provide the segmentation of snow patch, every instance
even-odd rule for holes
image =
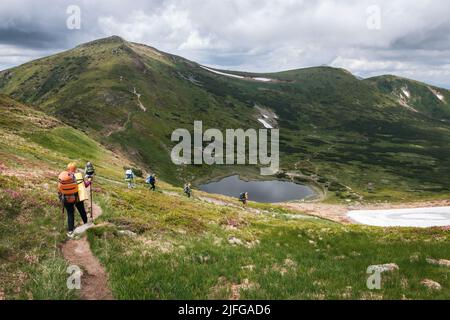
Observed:
[[[429,87],[429,89],[439,100],[443,102],[445,101],[445,97],[439,92],[438,91],[433,89],[434,88]]]
[[[244,77],[242,76],[231,74],[226,73],[211,69],[204,66],[202,66],[200,67],[206,70],[214,73],[217,74],[226,76],[240,79],[244,79]]]
[[[257,81],[268,82],[273,81],[272,79],[268,78],[258,77],[254,77],[256,78],[252,78],[252,79]]]
[[[395,209],[385,210],[353,210],[348,212],[347,216],[359,223],[372,226],[385,227],[422,227],[420,228],[450,226],[450,207],[429,207],[427,208]]]
[[[206,70],[214,73],[220,75],[231,77],[244,80],[247,79],[263,82],[270,82],[275,80],[267,78],[259,77],[246,77],[238,75],[232,74],[227,73],[215,70],[204,66],[199,66],[202,68]]]
[[[269,129],[273,129],[273,127],[263,119],[259,119],[257,120],[263,124],[265,128]]]
[[[411,95],[407,87],[402,87],[402,89],[401,89],[405,97],[409,99],[411,96]]]
[[[274,111],[269,108],[258,106],[256,103],[255,106],[254,106],[258,113],[255,117],[259,122],[263,124],[265,128],[270,129],[276,128],[279,126],[278,125],[277,121],[278,117]]]

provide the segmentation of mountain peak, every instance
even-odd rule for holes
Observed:
[[[96,45],[113,44],[124,44],[128,42],[119,36],[115,35],[112,36],[95,40],[82,44],[78,47],[94,46]]]
[[[112,36],[104,38],[102,39],[105,40],[112,42],[127,42],[121,37],[116,35],[112,35]],[[100,40],[102,40],[101,38]]]

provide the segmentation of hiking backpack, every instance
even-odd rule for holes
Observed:
[[[126,181],[130,181],[133,180],[133,174],[132,170],[127,170],[125,173],[125,179]]]
[[[61,195],[64,202],[65,203],[74,203],[77,201],[78,185],[76,180],[74,174],[66,171],[60,173],[58,177],[58,191]]]
[[[88,162],[85,168],[85,174],[88,176],[93,176],[95,173],[95,169],[92,163]]]
[[[244,200],[245,198],[245,193],[241,193],[239,197],[239,200]]]

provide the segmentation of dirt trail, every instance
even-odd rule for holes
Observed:
[[[86,236],[78,240],[69,240],[62,245],[62,253],[64,257],[71,265],[75,265],[81,268],[83,273],[81,279],[81,284],[80,297],[84,300],[112,300],[113,298],[111,291],[108,286],[107,279],[107,274],[97,258],[93,254]],[[93,212],[94,218],[99,217],[102,213],[101,207],[93,203]]]
[[[354,223],[351,219],[346,216],[348,210],[347,206],[343,205],[335,204],[337,205],[314,202],[297,203],[291,202],[293,203],[285,203],[279,204],[288,209],[300,212],[309,215],[345,224]]]
[[[143,104],[142,103],[140,99],[141,98],[141,94],[140,94],[137,92],[135,86],[133,89],[133,94],[137,96],[138,100],[139,107],[143,110],[142,111],[146,112],[147,110]]]
[[[220,200],[213,198],[202,196],[197,197],[197,198],[203,201],[208,203],[217,205],[222,206],[227,206],[241,209],[242,207],[243,206],[239,206],[232,203],[221,200]]]
[[[205,202],[216,205],[230,207],[247,211],[256,214],[273,214],[272,212],[265,210],[258,209],[249,207],[243,208],[243,206],[241,205],[237,205],[233,203],[213,198],[203,196],[199,196],[198,199]]]
[[[222,200],[210,197],[202,196],[197,196],[193,198],[200,201],[219,206],[223,206],[238,209],[259,215],[260,214],[272,215],[275,213],[270,211],[248,207],[244,208],[240,205]],[[278,215],[291,219],[305,219],[316,218],[316,215],[310,215],[312,216],[301,214],[284,214],[278,213]],[[180,193],[169,191],[164,191],[163,189],[163,193],[172,196],[181,197]],[[297,211],[299,210],[294,210]]]
[[[100,206],[99,206],[95,203],[91,204],[93,205],[93,216],[94,220],[98,218],[101,214],[102,216],[102,210]]]
[[[244,210],[244,208],[243,207],[230,202],[209,197],[203,196],[196,196],[192,198],[195,199],[211,204],[213,204],[219,206],[234,207],[232,208],[240,209]],[[163,193],[172,196],[178,197],[182,197],[182,195],[176,192],[170,191],[164,191],[163,189]],[[267,211],[250,208],[247,207],[245,210],[253,212],[256,213],[262,213]]]

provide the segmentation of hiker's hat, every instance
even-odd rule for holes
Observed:
[[[67,170],[73,172],[75,172],[77,168],[77,164],[74,162],[72,162],[67,165]]]

